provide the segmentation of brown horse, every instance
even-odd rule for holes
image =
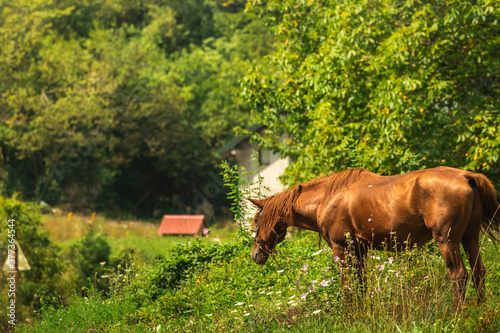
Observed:
[[[346,234],[351,236],[356,254],[358,272],[361,278],[367,247],[381,248],[391,244],[391,237],[408,242],[406,246],[422,245],[435,238],[453,283],[455,299],[463,301],[467,277],[467,272],[460,253],[461,242],[472,270],[472,278],[480,301],[483,297],[485,268],[480,257],[479,238],[481,227],[495,240],[500,224],[497,195],[493,185],[484,175],[447,167],[432,168],[394,176],[381,176],[359,168],[333,174],[295,186],[281,193],[268,197],[262,201],[250,199],[259,209],[254,218],[255,240],[251,258],[258,264],[265,264],[276,245],[285,239],[287,227],[293,226],[319,232],[345,266]]]

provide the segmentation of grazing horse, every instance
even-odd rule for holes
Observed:
[[[275,246],[285,238],[287,228],[293,226],[319,232],[345,267],[345,253],[348,246],[345,235],[350,234],[356,254],[358,274],[361,278],[368,247],[392,250],[391,237],[408,242],[406,246],[420,246],[435,238],[453,283],[454,297],[459,301],[464,300],[467,274],[460,252],[461,242],[472,270],[472,278],[480,302],[483,298],[485,269],[480,255],[479,238],[481,227],[493,240],[498,240],[497,236],[500,223],[499,205],[496,192],[490,180],[480,174],[447,167],[439,167],[392,176],[381,176],[361,168],[353,169],[316,179],[293,187],[281,193],[267,197],[263,200],[248,199],[259,208],[253,220],[255,235],[252,257],[257,264],[263,265],[274,251]]]

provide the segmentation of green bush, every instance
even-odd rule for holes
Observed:
[[[158,262],[151,273],[148,286],[149,294],[153,300],[157,298],[169,289],[173,289],[179,286],[182,281],[198,273],[212,263],[219,262],[228,262],[233,258],[241,253],[241,248],[238,243],[231,242],[223,244],[210,244],[197,238],[194,241],[179,245],[171,251],[171,255],[167,258]]]
[[[68,263],[75,272],[77,276],[77,280],[76,284],[78,289],[88,285],[89,281],[98,289],[102,290],[107,289],[106,282],[101,277],[106,271],[105,264],[109,265],[111,250],[111,248],[104,236],[97,234],[91,229],[80,239],[74,242],[67,251],[70,259]]]
[[[0,259],[2,266],[7,258],[8,230],[7,226],[8,220],[14,219],[15,239],[21,247],[32,269],[25,271],[21,271],[17,291],[18,305],[16,309],[16,317],[20,318],[26,315],[31,315],[32,310],[41,306],[35,295],[38,289],[42,289],[50,293],[58,292],[63,295],[65,294],[63,282],[60,277],[64,267],[58,257],[58,248],[51,243],[46,232],[42,227],[38,211],[39,207],[32,203],[26,203],[16,200],[16,196],[9,198],[0,197],[0,220],[2,224],[0,231]],[[0,300],[2,304],[7,304],[7,284],[1,283],[0,288]],[[0,315],[0,325],[4,326],[7,321],[6,312],[2,311]],[[6,281],[7,275],[2,270],[0,277],[1,281]]]

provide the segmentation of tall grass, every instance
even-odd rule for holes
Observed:
[[[436,245],[432,243],[420,249],[409,249],[399,252],[369,251],[366,273],[366,289],[362,291],[354,273],[347,273],[349,288],[342,287],[337,271],[338,265],[327,248],[317,249],[317,234],[304,232],[279,245],[276,260],[271,260],[264,266],[255,265],[249,256],[250,248],[244,249],[227,260],[209,262],[198,271],[182,279],[175,288],[166,289],[153,299],[149,291],[160,286],[151,280],[161,263],[131,268],[126,278],[119,279],[123,271],[108,274],[114,279],[113,292],[106,296],[96,293],[90,294],[87,299],[75,298],[70,307],[41,312],[41,320],[25,327],[23,331],[38,332],[65,332],[63,322],[67,326],[83,313],[86,321],[80,323],[94,322],[95,328],[110,332],[145,330],[196,332],[282,331],[303,332],[498,332],[500,325],[499,307],[500,301],[500,280],[499,249],[487,240],[483,245],[483,254],[488,271],[486,287],[487,297],[485,303],[478,305],[475,301],[475,291],[469,286],[464,304],[456,310],[451,289],[451,283]],[[89,312],[87,308],[98,308],[109,305],[98,313]],[[119,314],[118,303],[127,311]]]
[[[454,303],[448,274],[434,244],[421,249],[414,249],[396,253],[372,251],[367,262],[366,281],[366,290],[362,293],[353,274],[349,276],[351,281],[348,290],[342,287],[335,272],[337,267],[328,250],[316,254],[314,235],[303,235],[302,239],[291,241],[281,252],[276,262],[271,262],[263,267],[256,267],[248,257],[232,263],[233,274],[245,275],[246,279],[227,273],[221,276],[216,273],[217,269],[211,268],[212,273],[203,277],[202,281],[208,289],[217,287],[217,277],[229,280],[239,279],[239,287],[231,298],[223,295],[233,295],[233,289],[219,287],[216,291],[219,301],[217,307],[198,299],[197,320],[191,318],[170,322],[172,329],[203,331],[210,329],[224,331],[270,331],[353,332],[426,332],[433,331],[460,332],[478,328],[493,332],[500,328],[498,286],[500,273],[496,265],[487,277],[488,300],[479,306],[475,302],[475,292],[469,287],[466,304],[457,310]],[[489,242],[485,247],[488,261],[494,257],[498,258],[498,250]],[[188,281],[187,285],[193,285],[194,281]]]

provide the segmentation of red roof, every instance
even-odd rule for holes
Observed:
[[[193,235],[197,233],[202,229],[206,227],[204,220],[204,215],[164,215],[160,226],[158,230],[159,235],[160,234],[189,235]]]

